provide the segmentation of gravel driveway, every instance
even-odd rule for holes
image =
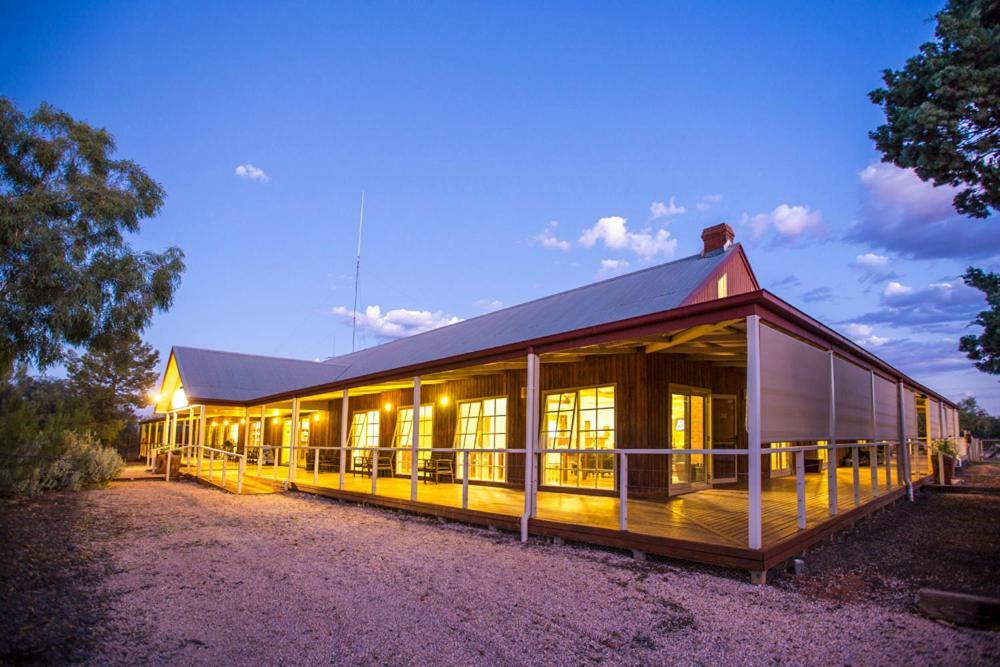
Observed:
[[[739,580],[662,562],[638,562],[615,552],[570,545],[522,544],[512,535],[297,494],[237,497],[188,483],[134,482],[83,493],[84,525],[111,524],[115,530],[88,530],[88,553],[102,553],[111,563],[93,583],[107,607],[89,662],[104,664],[391,664],[395,665],[514,664],[574,665],[603,662],[622,664],[946,664],[967,665],[1000,663],[1000,634],[950,628],[904,612],[870,604],[812,599],[794,591],[752,586]]]

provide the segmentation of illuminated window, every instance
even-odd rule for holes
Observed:
[[[395,433],[393,437],[393,446],[402,450],[396,454],[396,474],[407,475],[411,473],[413,407],[402,407],[398,409]],[[433,404],[420,405],[418,441],[418,447],[421,450],[433,448]],[[418,451],[419,460],[427,460],[432,456],[430,451]]]
[[[787,452],[779,452],[770,454],[770,476],[775,477],[787,475],[791,473],[791,462],[794,454]],[[772,442],[769,447],[778,448],[792,447],[792,442]]]
[[[728,296],[728,274],[724,273],[717,281],[717,298],[724,298]]]
[[[250,444],[253,446],[261,446],[261,425],[259,421],[255,421],[250,424]]]
[[[349,440],[351,448],[376,448],[379,444],[379,410],[367,410],[353,413],[352,423]]]
[[[542,434],[543,448],[550,449],[612,450],[615,446],[615,386],[603,386],[552,393],[545,396],[545,411]],[[548,453],[544,455],[543,485],[603,489],[613,489],[615,485],[614,472],[614,455],[597,452],[584,453]]]
[[[455,443],[457,449],[505,449],[507,444],[507,398],[491,398],[480,400],[460,402]],[[475,480],[503,482],[506,478],[506,455],[501,452],[469,452],[469,480]],[[464,454],[459,454],[455,464],[456,477],[461,478],[464,473]]]

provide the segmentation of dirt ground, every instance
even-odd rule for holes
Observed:
[[[916,613],[916,591],[922,587],[1000,597],[1000,496],[947,494],[924,492],[917,495],[914,503],[900,502],[811,548],[804,558],[808,573],[799,577],[784,575],[775,584],[815,598],[853,602],[866,600],[889,609]]]
[[[104,489],[0,504],[1,663],[210,664],[578,665],[583,664],[917,664],[994,665],[1000,663],[1000,634],[955,628],[921,618],[889,596],[824,597],[785,578],[769,587],[752,586],[738,578],[662,561],[638,562],[617,552],[572,545],[520,544],[513,535],[298,494],[236,497],[187,482],[129,482]],[[844,563],[872,556],[845,537],[838,544]],[[876,517],[872,524],[902,507],[900,523],[912,522],[916,507],[900,504]],[[823,571],[818,549],[807,558],[818,573]],[[929,542],[914,541],[898,547],[907,550]]]

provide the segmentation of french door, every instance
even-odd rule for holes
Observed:
[[[710,435],[710,447],[715,451],[738,448],[737,405],[736,395],[712,394],[709,403],[711,428]],[[710,457],[709,466],[709,478],[712,484],[732,483],[737,481],[737,456],[716,454]]]
[[[705,450],[711,448],[711,392],[707,389],[677,385],[670,385],[670,442],[672,450]],[[707,487],[710,482],[709,457],[699,452],[685,455],[675,454],[670,457],[670,493],[682,493]]]

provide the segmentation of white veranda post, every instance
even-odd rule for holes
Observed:
[[[295,476],[295,469],[297,465],[297,461],[300,432],[299,413],[300,409],[298,397],[293,397],[292,402],[292,412],[291,417],[292,421],[291,436],[291,441],[289,445],[288,470],[288,476],[287,480],[289,485],[294,482]]]
[[[838,491],[837,487],[836,410],[835,363],[833,350],[829,350],[829,381],[830,385],[828,441],[827,470],[828,501],[829,515],[836,516],[838,512]]]
[[[536,415],[538,407],[539,369],[539,357],[530,349],[527,356],[527,377],[525,395],[525,429],[524,480],[524,511],[520,525],[522,541],[527,541],[528,535],[528,520],[535,515],[535,487],[534,482],[535,454],[537,450],[538,422]]]
[[[762,490],[761,467],[761,370],[760,347],[760,316],[752,315],[746,319],[747,337],[747,374],[746,378],[748,449],[747,463],[748,475],[748,546],[752,549],[762,549]]]
[[[203,451],[205,444],[206,418],[206,409],[204,404],[199,407],[199,419],[197,439],[198,450],[196,476],[200,476],[201,472],[201,467],[203,455]]]
[[[420,416],[421,385],[419,376],[413,377],[413,408],[411,426],[410,489],[410,493],[411,501],[416,502],[418,490],[418,465],[419,443]]]
[[[347,455],[348,428],[349,412],[349,393],[346,387],[342,393],[340,428],[339,473],[339,489],[343,491],[345,483],[345,470]]]

